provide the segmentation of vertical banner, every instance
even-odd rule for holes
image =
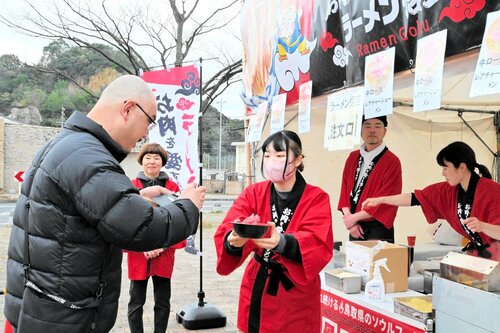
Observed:
[[[470,97],[474,97],[479,96],[500,93],[500,11],[496,11],[488,14],[487,18],[485,31],[474,75],[471,86]]]
[[[286,93],[284,93],[273,97],[272,102],[271,111],[270,134],[275,133],[284,129],[285,114],[286,102]]]
[[[160,144],[168,152],[169,156],[165,169],[168,175],[182,188],[190,182],[199,183],[198,130],[198,118],[200,114],[200,95],[201,91],[198,67],[193,66],[178,67],[167,70],[144,72],[142,77],[151,87],[157,102],[157,115],[156,120],[158,125],[149,134],[149,142]]]
[[[249,125],[248,129],[246,142],[256,142],[260,141],[268,107],[268,102],[263,102],[258,105],[257,113],[250,117]]]
[[[414,87],[414,100],[413,111],[416,112],[439,109],[441,106],[441,95],[445,54],[447,34],[447,29],[422,38],[418,40],[417,45],[416,67]]]
[[[394,71],[395,47],[392,47],[383,51],[367,56],[365,64],[365,75],[364,79],[365,95],[366,95],[364,112],[367,119],[385,115],[392,114],[393,104],[393,89]]]
[[[351,90],[339,93],[332,94],[328,97],[327,108],[327,118],[325,124],[324,147],[331,151],[334,150],[341,150],[352,149],[355,145],[360,143],[361,124],[363,113],[363,108],[364,88],[356,88]]]
[[[298,134],[309,132],[310,130],[310,117],[311,103],[312,85],[312,81],[309,81],[302,84],[299,89],[299,98],[298,121]]]

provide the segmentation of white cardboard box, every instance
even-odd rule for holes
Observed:
[[[408,290],[408,248],[390,243],[375,241],[357,241],[353,242],[347,242],[345,248],[345,270],[357,273],[367,279],[367,281],[371,280],[373,272],[373,262],[380,259],[387,258],[387,265],[390,271],[389,273],[382,267],[380,268],[382,276],[384,280],[386,293],[402,292]]]

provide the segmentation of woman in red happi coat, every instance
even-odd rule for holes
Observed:
[[[300,139],[294,132],[283,130],[272,135],[264,142],[262,150],[263,156],[262,169],[264,176],[269,179],[250,186],[237,198],[214,235],[217,254],[217,272],[222,275],[227,275],[248,261],[240,287],[237,327],[244,332],[298,332],[319,333],[321,329],[320,295],[321,287],[319,272],[327,265],[333,254],[333,238],[330,202],[328,194],[318,187],[307,184],[301,174],[304,167],[302,149]],[[232,221],[244,219],[254,214],[258,215],[261,222],[269,224],[269,229],[264,237],[259,239],[244,238],[235,233],[232,227]]]
[[[455,230],[463,236],[469,238],[469,244],[462,250],[469,254],[500,261],[500,185],[491,179],[492,177],[488,169],[483,165],[477,163],[474,151],[465,142],[453,142],[441,150],[436,157],[437,162],[442,168],[442,173],[446,181],[430,185],[421,190],[416,190],[412,193],[405,193],[398,195],[373,198],[365,200],[362,207],[369,207],[384,204],[400,206],[420,205],[428,223],[434,223],[439,219],[445,219],[451,226]],[[479,174],[474,171],[478,170]]]

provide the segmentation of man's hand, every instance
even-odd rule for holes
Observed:
[[[349,229],[349,232],[352,237],[360,239],[364,239],[364,236],[363,231],[360,225],[359,224],[355,224],[352,228]]]
[[[272,249],[279,245],[280,237],[280,233],[277,231],[276,226],[274,222],[267,222],[271,229],[271,233],[269,238],[264,238],[252,239],[252,240],[258,247],[266,249]]]
[[[199,208],[197,209],[201,209],[203,205],[205,200],[206,188],[202,186],[196,187],[196,183],[191,183],[186,186],[186,187],[179,197],[179,198],[184,199],[189,199]]]
[[[153,186],[152,186],[144,188],[139,191],[141,196],[145,197],[149,199],[153,198],[154,197],[166,194],[171,194],[172,192],[165,188],[161,186],[157,185]]]

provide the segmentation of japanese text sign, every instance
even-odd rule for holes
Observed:
[[[414,103],[413,110],[416,112],[439,109],[441,106],[441,93],[443,77],[444,60],[446,45],[447,30],[443,30],[431,35],[419,39],[417,45],[417,52],[415,78],[414,87]]]
[[[298,134],[309,132],[310,131],[311,111],[311,105],[312,85],[312,81],[307,81],[309,82],[303,83],[300,87],[299,99],[298,120]]]
[[[488,13],[485,31],[474,75],[471,86],[470,97],[500,93],[500,43],[499,39],[500,33],[500,11]]]
[[[361,88],[355,88],[344,92],[332,94],[328,97],[327,106],[327,112],[325,125],[324,142],[324,147],[330,150],[339,150],[352,149],[355,145],[360,143],[361,122],[363,113],[363,106],[364,90]]]
[[[286,92],[285,94],[281,94],[273,97],[272,102],[271,111],[270,134],[280,131],[284,129],[285,112],[286,102]]]
[[[256,142],[260,141],[268,107],[268,102],[262,102],[258,107],[256,114],[250,117],[249,125],[247,135],[246,142]]]
[[[365,92],[365,105],[364,112],[367,119],[385,115],[392,114],[393,102],[394,61],[395,59],[395,48],[393,47],[366,57],[365,68],[365,78],[364,82]]]
[[[190,182],[199,183],[198,130],[198,121],[200,106],[200,95],[201,91],[198,68],[194,65],[183,67],[176,67],[171,69],[148,72],[143,73],[142,79],[149,83],[156,97],[157,105],[157,115],[156,120],[158,125],[149,134],[149,141],[160,144],[168,152],[169,156],[165,169],[171,178],[182,188]]]
[[[425,332],[423,328],[419,328],[383,314],[372,309],[351,301],[338,295],[322,290],[321,293],[321,311],[323,319],[322,333],[353,333],[357,332],[376,333],[416,333]]]

